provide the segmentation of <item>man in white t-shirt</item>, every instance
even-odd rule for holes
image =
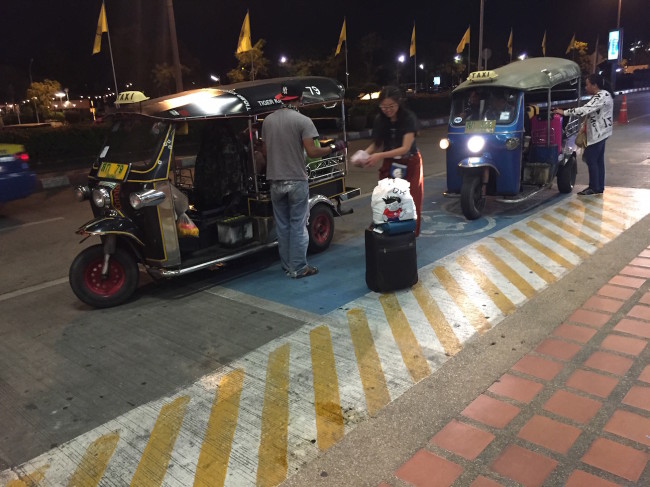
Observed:
[[[323,157],[343,148],[334,146],[317,147],[314,141],[319,135],[312,120],[298,111],[302,96],[302,87],[295,83],[287,82],[275,98],[283,102],[283,107],[267,116],[262,124],[262,138],[264,142],[267,162],[266,177],[271,187],[271,196],[281,264],[287,275],[293,278],[300,278],[318,274],[318,268],[307,264],[307,251],[309,240],[307,228],[309,209],[309,189],[304,152],[310,157]]]

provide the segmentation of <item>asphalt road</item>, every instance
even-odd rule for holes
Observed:
[[[85,447],[103,431],[134,430],[120,461],[143,454],[147,439],[137,427],[154,428],[156,406],[168,403],[180,408],[172,398],[196,384],[214,384],[244,366],[249,381],[264,383],[267,363],[288,337],[298,336],[307,324],[311,334],[321,322],[329,324],[337,357],[349,349],[338,349],[335,323],[341,314],[370,298],[357,270],[363,267],[360,231],[371,218],[368,197],[376,183],[376,170],[351,167],[347,185],[361,187],[362,197],[349,203],[356,212],[338,220],[332,251],[319,256],[322,276],[294,287],[277,276],[277,261],[273,252],[214,273],[204,272],[154,286],[145,279],[136,300],[111,310],[92,310],[80,303],[67,286],[67,267],[83,245],[73,231],[92,216],[88,205],[74,202],[69,188],[40,192],[25,200],[10,203],[0,209],[0,254],[2,258],[0,348],[0,472],[44,454],[24,471],[50,463],[73,470],[72,458],[82,458]],[[412,384],[404,365],[383,364],[391,373],[388,386],[393,400],[371,417],[354,407],[345,419],[345,437],[324,454],[314,446],[289,443],[290,485],[311,485],[327,465],[334,485],[355,485],[345,481],[363,470],[370,482],[386,470],[381,464],[382,453],[398,455],[426,432],[421,426],[423,393],[432,390],[439,394],[441,417],[527,350],[551,324],[648,243],[649,222],[637,197],[645,193],[631,190],[650,187],[650,93],[628,96],[629,125],[617,127],[607,146],[607,186],[621,188],[611,201],[629,205],[621,211],[639,210],[625,227],[599,250],[578,261],[575,268],[525,302],[499,323],[498,347],[484,347],[497,336],[491,332],[469,343],[451,359],[434,351],[425,357],[431,374]],[[439,197],[444,187],[444,153],[437,147],[445,127],[423,130],[417,139],[424,159],[428,233],[419,239],[418,259],[421,267],[436,266],[439,260],[462,254],[464,248],[493,233],[518,225],[563,202],[554,191],[517,210],[493,205],[475,226],[463,226],[458,206]],[[251,422],[250,436],[236,437],[228,476],[230,485],[245,485],[259,459],[242,458],[240,451],[258,451],[260,419],[241,415]],[[202,436],[211,400],[204,398],[187,406],[196,435],[179,435],[179,447],[186,453],[198,450],[190,438]],[[377,449],[377,465],[354,465],[355,453],[368,441]],[[131,478],[137,466],[109,464],[107,472],[117,479]],[[291,362],[291,374],[302,378],[311,369],[301,362]],[[373,333],[385,326],[385,318],[368,314]],[[243,392],[242,401],[252,412],[260,398]],[[579,166],[577,189],[586,183],[586,167]],[[351,386],[341,394],[350,404],[357,391]],[[350,152],[365,147],[369,141],[351,141]],[[442,235],[440,229],[460,226],[464,231]],[[171,457],[180,472],[184,468],[177,456]],[[310,395],[304,383],[299,381],[298,391]],[[394,431],[398,424],[404,429],[398,436]]]

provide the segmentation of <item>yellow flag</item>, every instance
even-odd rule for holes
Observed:
[[[99,53],[101,49],[101,42],[102,34],[108,32],[107,25],[104,2],[102,4],[98,21],[95,37],[93,51],[93,55]]]
[[[410,57],[411,57],[415,56],[416,52],[416,41],[415,26],[414,24],[413,28],[410,46]]]
[[[236,53],[241,53],[246,52],[252,50],[250,27],[249,12],[247,11],[240,33]]]
[[[543,56],[546,56],[546,31],[545,29],[544,35],[542,41],[541,47],[542,47]]]
[[[569,44],[565,53],[565,54],[569,54],[569,52],[575,48],[575,32]]]
[[[507,46],[508,48],[508,53],[512,58],[513,39],[513,30],[511,27],[511,30]]]
[[[341,49],[342,44],[345,40],[346,43],[346,21],[344,17],[344,20],[340,34],[337,47],[336,49],[335,56],[339,54]]]
[[[466,44],[469,43],[470,39],[470,28],[469,26],[465,33],[458,45],[456,51],[460,55],[464,50]]]

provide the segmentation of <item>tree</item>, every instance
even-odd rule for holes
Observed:
[[[234,53],[238,61],[238,67],[228,72],[227,77],[231,83],[262,78],[268,75],[269,64],[269,60],[264,57],[263,47],[267,42],[263,39],[259,39],[255,44],[251,50],[240,53]]]
[[[572,53],[573,59],[580,67],[583,77],[590,75],[593,71],[593,61],[591,57],[587,53],[588,43],[575,40],[573,44]]]
[[[31,84],[26,93],[28,99],[35,101],[39,111],[43,113],[44,118],[51,118],[53,113],[52,108],[52,102],[55,98],[55,94],[62,91],[61,85],[58,81],[46,79],[42,82],[35,82]]]
[[[175,71],[174,67],[167,63],[160,64],[156,64],[152,71],[153,84],[156,91],[156,96],[162,96],[168,94],[174,93],[176,88],[175,81]],[[190,69],[183,65],[181,65],[181,70],[182,74],[186,74],[190,72]]]

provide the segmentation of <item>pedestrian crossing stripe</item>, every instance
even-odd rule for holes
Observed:
[[[537,293],[547,287],[650,212],[649,190],[608,187],[604,197],[566,199],[420,269],[418,283],[409,290],[385,294],[369,293],[283,337],[274,340],[168,397],[143,405],[16,468],[0,472],[0,485],[10,487],[41,486],[93,486],[101,484],[145,486],[277,486],[298,468],[342,439],[345,434],[437,369],[472,337],[491,329]]]

